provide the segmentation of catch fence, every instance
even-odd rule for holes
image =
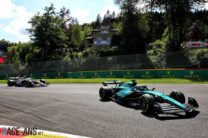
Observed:
[[[71,61],[72,60],[59,60],[39,62],[34,62],[24,65],[0,64],[0,78],[11,76],[21,75],[26,74],[30,74],[31,76],[46,77],[56,78],[59,77],[73,77],[72,73],[73,74],[79,74],[79,76],[85,78],[86,76],[84,72],[94,72],[92,73],[88,73],[87,77],[94,76],[94,77],[105,76],[117,77],[129,75],[129,77],[142,77],[142,75],[134,75],[139,73],[131,72],[137,70],[144,71],[148,69],[161,69],[163,70],[169,68],[176,68],[176,70],[183,68],[196,68],[200,67],[201,61],[195,61],[189,58],[185,55],[183,51],[181,52],[168,53],[165,55],[157,56],[148,56],[143,54],[127,55],[114,56],[104,57],[91,57],[84,59],[79,59]],[[115,74],[120,74],[114,72],[119,71],[124,71],[124,75],[113,75]],[[161,75],[156,75],[160,72],[153,72],[156,74],[151,76],[161,77]],[[95,75],[100,73],[98,72],[109,72],[107,73],[102,73],[102,75]],[[141,72],[147,74],[147,77],[149,72]],[[32,75],[34,74],[43,74],[41,75]],[[171,77],[170,72],[168,77]]]

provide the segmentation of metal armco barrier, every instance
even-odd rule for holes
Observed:
[[[27,75],[31,77],[37,79],[43,78],[48,79],[68,78],[141,78],[145,79],[152,78],[178,78],[197,79],[207,79],[208,81],[208,69],[199,69],[195,70],[185,69],[162,69],[160,70],[127,70],[107,71],[97,71],[77,72],[71,72],[63,73],[59,72],[49,73],[35,73],[29,74]],[[6,75],[8,76],[0,76],[0,79],[6,79],[10,76]]]

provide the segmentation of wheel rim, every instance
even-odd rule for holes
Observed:
[[[148,109],[148,102],[146,98],[144,96],[141,101],[141,104],[140,105],[143,112],[146,112]]]

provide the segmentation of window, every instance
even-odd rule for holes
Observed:
[[[110,44],[108,40],[102,40],[101,44],[104,45],[109,45]]]
[[[95,46],[96,45],[100,45],[102,43],[102,39],[99,37],[97,37],[94,41]]]
[[[106,39],[102,39],[101,37],[97,37],[94,41],[94,43],[93,41],[94,45],[110,45],[111,43],[111,38],[109,37]]]
[[[109,32],[109,30],[103,30],[102,29],[101,34],[108,34]]]

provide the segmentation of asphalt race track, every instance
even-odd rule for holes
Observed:
[[[208,138],[208,85],[190,84],[192,85],[174,85],[160,84],[148,85],[150,88],[155,87],[159,90],[164,91],[168,94],[172,90],[177,89],[183,91],[186,96],[194,97],[198,102],[200,107],[198,110],[201,112],[195,112],[193,116],[188,118],[183,116],[171,116],[169,115],[156,117],[152,115],[144,115],[141,111],[119,105],[113,102],[103,102],[99,101],[98,90],[101,85],[97,84],[71,84],[51,85],[46,88],[18,88],[12,87],[10,88],[5,85],[0,84],[0,125],[6,125],[24,127],[35,127],[44,130],[55,131],[85,136],[100,138],[111,138],[115,137],[122,138],[134,138],[138,137],[149,138],[174,138],[178,137],[183,138]]]

